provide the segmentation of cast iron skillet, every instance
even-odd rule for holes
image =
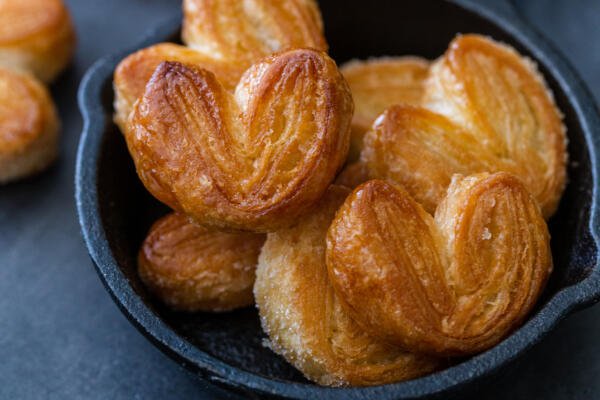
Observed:
[[[151,223],[168,210],[149,195],[139,182],[121,134],[112,122],[112,74],[118,61],[132,51],[159,41],[179,41],[180,16],[154,31],[136,48],[97,62],[89,71],[81,84],[79,101],[85,122],[78,153],[76,176],[76,199],[83,236],[100,277],[117,304],[138,329],[163,351],[204,379],[250,397],[262,398],[266,396],[305,399],[355,399],[359,398],[404,399],[457,393],[507,364],[542,338],[565,316],[600,299],[600,271],[597,253],[599,238],[598,150],[600,146],[600,117],[589,93],[565,60],[542,38],[506,7],[484,7],[465,0],[443,1],[437,0],[404,1],[374,0],[365,5],[364,0],[345,0],[343,10],[333,0],[321,2],[331,54],[338,62],[377,55],[414,54],[434,58],[442,54],[449,42],[457,32],[479,32],[509,43],[538,62],[554,93],[568,128],[570,157],[569,182],[558,212],[550,222],[555,270],[543,297],[527,322],[499,345],[443,371],[413,381],[368,388],[323,388],[308,382],[292,367],[261,344],[264,338],[255,309],[249,309],[222,315],[203,314],[189,315],[175,313],[163,308],[149,296],[136,275],[136,252]]]

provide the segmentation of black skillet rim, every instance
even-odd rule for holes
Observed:
[[[84,126],[77,153],[75,184],[76,205],[83,237],[98,274],[115,302],[132,323],[158,347],[181,364],[217,385],[268,395],[292,398],[348,399],[369,397],[381,399],[416,398],[453,392],[490,374],[513,360],[537,342],[563,318],[574,311],[600,301],[600,266],[598,261],[592,272],[583,280],[556,293],[546,305],[520,328],[497,346],[458,365],[428,376],[409,381],[379,386],[360,388],[327,388],[312,384],[290,383],[268,378],[234,367],[203,352],[178,335],[145,305],[127,282],[111,252],[101,221],[96,183],[99,152],[105,127],[111,122],[101,102],[103,85],[111,77],[117,63],[126,55],[176,31],[180,27],[181,16],[179,15],[163,25],[149,32],[146,38],[134,49],[101,59],[90,68],[83,79],[78,94],[79,105],[84,119]],[[600,246],[600,217],[598,210],[600,203],[598,184],[600,177],[600,165],[597,154],[600,149],[600,118],[593,98],[577,74],[564,58],[538,33],[513,15],[466,0],[449,0],[458,5],[490,21],[511,35],[532,53],[535,59],[546,67],[568,97],[582,128],[590,157],[593,187],[589,226],[596,245]]]

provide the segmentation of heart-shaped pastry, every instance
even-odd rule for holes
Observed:
[[[447,51],[432,67],[426,86],[423,105],[428,108],[445,116],[471,134],[492,153],[502,160],[509,160],[517,165],[519,177],[538,201],[545,216],[550,217],[556,209],[564,188],[566,179],[566,135],[561,113],[556,106],[551,92],[532,61],[519,55],[514,49],[485,37],[471,34],[459,36],[451,42]]]
[[[148,84],[144,95],[135,105],[125,137],[142,182],[155,197],[176,210],[188,214],[198,223],[218,228],[265,232],[291,225],[321,197],[344,162],[348,151],[349,131],[353,108],[350,92],[334,61],[323,52],[307,49],[297,49],[269,57],[251,67],[242,78],[233,95],[224,88],[211,72],[172,62],[161,63]]]
[[[329,229],[327,239],[327,263],[332,286],[350,314],[364,329],[388,342],[412,351],[441,356],[473,354],[493,346],[519,325],[534,305],[552,269],[548,230],[537,203],[518,179],[502,172],[454,178],[434,217],[427,213],[406,191],[379,180],[368,181],[355,189],[339,210]]]
[[[323,28],[320,11],[313,0],[266,0],[238,1],[186,0],[183,4],[184,11],[183,38],[190,47],[169,43],[160,43],[134,53],[122,60],[115,71],[114,81],[115,101],[114,99],[115,121],[123,133],[126,128],[126,122],[136,100],[143,95],[145,86],[159,64],[164,61],[176,61],[212,71],[224,87],[233,91],[242,75],[252,64],[273,53],[292,48],[303,48],[308,47],[326,51],[327,45],[322,32]]]
[[[429,212],[433,212],[444,194],[453,174],[506,171],[518,176],[538,201],[546,219],[554,213],[563,191],[566,177],[566,137],[560,114],[553,101],[551,94],[532,63],[506,46],[477,35],[466,35],[455,38],[446,54],[432,66],[426,85],[424,104],[427,109],[403,105],[391,107],[379,117],[364,138],[361,162],[365,164],[370,178],[387,179],[403,185]]]
[[[364,134],[370,129],[374,121],[384,110],[393,105],[400,104],[419,105],[423,98],[425,81],[428,75],[429,61],[422,58],[410,56],[402,57],[385,57],[375,58],[364,61],[354,60],[343,65],[340,69],[351,89],[355,105],[355,112],[352,124],[351,142],[349,156],[350,161],[356,160],[360,154]]]
[[[342,306],[332,287],[325,262],[325,236],[336,211],[349,193],[348,189],[332,185],[314,211],[294,227],[269,234],[260,255],[254,292],[263,328],[269,336],[271,348],[284,357],[310,379],[324,385],[339,386],[344,385],[363,386],[389,383],[421,376],[441,367],[443,363],[436,358],[413,354],[386,343],[364,331],[348,314]]]
[[[171,213],[154,223],[142,245],[138,257],[138,270],[140,278],[153,294],[173,309],[192,312],[201,311],[221,312],[251,305],[253,301],[252,289],[255,277],[255,271],[260,250],[265,240],[265,234],[241,233],[229,233],[209,230],[194,224],[183,214]]]
[[[217,60],[236,63],[245,69],[262,57],[278,52],[295,48],[311,48],[327,51],[327,44],[323,35],[323,24],[317,3],[313,0],[184,0],[183,4],[184,16],[182,35],[183,43]]]

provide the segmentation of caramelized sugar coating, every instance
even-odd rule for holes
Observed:
[[[114,76],[114,85],[115,99],[114,103],[115,113],[115,122],[124,133],[126,127],[126,123],[136,100],[144,94],[145,86],[160,63],[164,61],[175,61],[196,66],[213,72],[224,87],[229,90],[234,89],[244,71],[233,64],[220,61],[191,49],[183,46],[170,43],[160,43],[138,51],[128,56],[117,66]]]
[[[372,180],[356,188],[337,213],[327,234],[327,261],[329,276],[337,294],[355,320],[368,331],[387,341],[411,350],[434,355],[467,355],[482,351],[496,344],[521,323],[538,298],[552,269],[548,230],[535,200],[516,177],[506,173],[472,175],[468,177],[456,176],[433,217],[424,210],[406,191],[379,180]]]
[[[46,88],[31,75],[7,70],[0,67],[0,184],[31,175],[44,169],[56,158],[59,122],[53,103]]]
[[[184,0],[183,4],[184,16],[182,36],[183,42],[195,49],[218,60],[237,63],[244,70],[258,60],[273,53],[291,49],[307,47],[327,52],[327,45],[323,35],[323,25],[319,9],[314,0],[249,0],[245,1],[233,0]]]
[[[75,46],[75,34],[69,13],[61,0],[1,0],[0,5],[0,66],[15,70],[32,73],[39,79],[45,82],[50,82],[63,70],[70,60]]]
[[[324,53],[312,50],[299,49],[268,57],[247,71],[236,88],[235,96],[229,93],[211,72],[172,62],[162,63],[151,79],[142,98],[136,104],[130,118],[126,138],[130,152],[135,162],[138,174],[148,190],[157,198],[174,209],[189,215],[199,224],[219,228],[260,232],[271,231],[293,224],[318,201],[344,162],[347,154],[353,105],[349,89],[333,61]]]
[[[263,328],[270,338],[273,350],[282,355],[308,378],[321,384],[335,386],[346,385],[361,386],[382,384],[409,379],[426,374],[440,367],[441,363],[434,358],[409,353],[387,344],[367,334],[346,313],[335,293],[329,279],[325,262],[325,241],[326,233],[335,213],[350,191],[340,186],[331,186],[313,213],[292,228],[269,234],[260,256],[254,292]]]
[[[433,65],[426,86],[424,106],[445,116],[475,136],[479,142],[500,159],[514,161],[521,171],[518,175],[540,203],[544,214],[547,218],[554,213],[564,189],[566,177],[566,136],[561,114],[555,105],[552,95],[535,66],[531,61],[519,55],[514,49],[479,35],[463,35],[453,40],[444,56]]]
[[[184,311],[225,311],[247,306],[253,304],[252,288],[255,278],[255,271],[259,253],[265,239],[263,234],[217,232],[192,224],[186,216],[175,213],[171,213],[155,222],[140,249],[138,260],[139,275],[146,286],[163,302],[174,309]]]
[[[340,68],[351,89],[355,105],[355,112],[352,124],[352,129],[350,153],[349,160],[356,160],[360,154],[364,134],[370,129],[375,119],[388,107],[397,104],[420,105],[424,94],[424,83],[428,76],[429,62],[423,58],[408,56],[403,57],[388,57],[376,58],[365,61],[352,61],[347,63]]]
[[[500,158],[472,134],[442,115],[433,112],[423,108],[403,105],[390,107],[378,118],[370,132],[365,136],[360,165],[367,177],[383,179],[401,184],[429,213],[433,213],[439,203],[445,196],[448,187],[454,174],[469,174],[490,171],[510,171],[520,176],[526,173],[512,160]]]

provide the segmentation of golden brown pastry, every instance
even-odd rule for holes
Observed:
[[[50,82],[63,70],[70,60],[75,46],[75,34],[69,13],[61,0],[1,0],[0,5],[0,65],[7,68],[31,73],[44,82]]]
[[[516,173],[522,172],[512,160],[500,158],[483,144],[472,134],[443,116],[423,108],[404,105],[391,106],[378,118],[371,131],[365,135],[361,160],[355,168],[363,170],[360,180],[365,181],[364,177],[383,179],[401,184],[428,212],[433,213],[439,203],[444,197],[454,174],[469,174],[490,171],[508,171]]]
[[[426,86],[424,106],[445,116],[475,136],[479,142],[500,159],[514,161],[520,170],[518,175],[540,203],[545,217],[551,216],[557,207],[566,181],[566,136],[561,114],[555,104],[551,93],[533,62],[519,55],[514,49],[479,35],[462,35],[453,40],[444,56],[433,65]]]
[[[424,83],[428,75],[429,62],[422,58],[410,56],[403,57],[386,57],[376,58],[365,61],[351,61],[339,68],[350,86],[355,104],[355,113],[352,124],[352,132],[349,159],[356,160],[360,154],[364,134],[370,129],[375,119],[388,107],[397,104],[420,105],[424,92]]]
[[[464,355],[473,354],[493,346],[519,325],[535,303],[543,288],[552,269],[548,230],[537,203],[517,178],[504,172],[493,174],[479,174],[466,177],[456,175],[433,218],[406,191],[379,180],[372,180],[356,188],[336,214],[327,234],[327,266],[333,287],[350,314],[363,328],[386,341],[414,351],[435,355]]]
[[[244,71],[234,64],[223,62],[183,46],[170,43],[160,43],[138,51],[128,56],[117,66],[114,76],[114,85],[115,99],[114,103],[115,113],[115,122],[120,128],[123,133],[126,128],[126,123],[136,100],[143,95],[147,83],[159,64],[164,61],[175,61],[185,64],[189,64],[212,71],[224,87],[228,90],[234,89]]]
[[[183,39],[191,48],[169,43],[161,43],[141,50],[125,58],[116,69],[114,78],[115,100],[115,122],[124,133],[126,126],[126,122],[136,100],[143,95],[146,84],[159,64],[164,61],[175,61],[185,64],[190,64],[213,72],[222,85],[228,90],[234,90],[240,78],[247,68],[264,57],[280,50],[295,47],[309,47],[326,50],[327,46],[322,31],[322,23],[319,10],[314,0],[254,0],[246,2],[235,0],[220,1],[202,0],[184,1],[184,18]]]
[[[31,175],[44,169],[56,158],[59,123],[55,109],[49,94],[45,87],[31,75],[0,68],[0,184]]]
[[[272,349],[284,357],[308,378],[321,384],[335,386],[346,385],[361,386],[382,384],[409,379],[426,374],[440,367],[441,362],[434,358],[409,353],[387,344],[365,333],[348,315],[342,307],[330,283],[325,262],[325,241],[326,233],[335,213],[350,191],[340,186],[331,186],[319,204],[316,211],[292,228],[269,234],[260,256],[254,292],[263,328],[269,336]]]
[[[163,302],[176,310],[187,311],[226,311],[251,305],[253,301],[252,287],[255,279],[255,271],[259,253],[266,235],[246,233],[227,233],[210,231],[205,228],[192,224],[187,217],[176,213],[171,213],[155,222],[140,249],[138,260],[139,275],[146,286]]]
[[[307,47],[327,52],[327,45],[323,35],[323,26],[319,9],[314,0],[184,0],[183,4],[184,16],[182,36],[183,42],[195,49],[218,60],[239,64],[244,70],[263,57],[285,50]]]
[[[325,53],[299,48],[266,58],[246,71],[236,89],[235,95],[230,94],[211,72],[172,62],[160,64],[147,86],[144,96],[136,104],[130,118],[126,136],[127,143],[141,180],[156,198],[178,211],[188,214],[199,224],[219,228],[262,232],[275,230],[292,224],[312,207],[325,191],[344,162],[347,154],[353,105],[349,90],[334,62]]]

